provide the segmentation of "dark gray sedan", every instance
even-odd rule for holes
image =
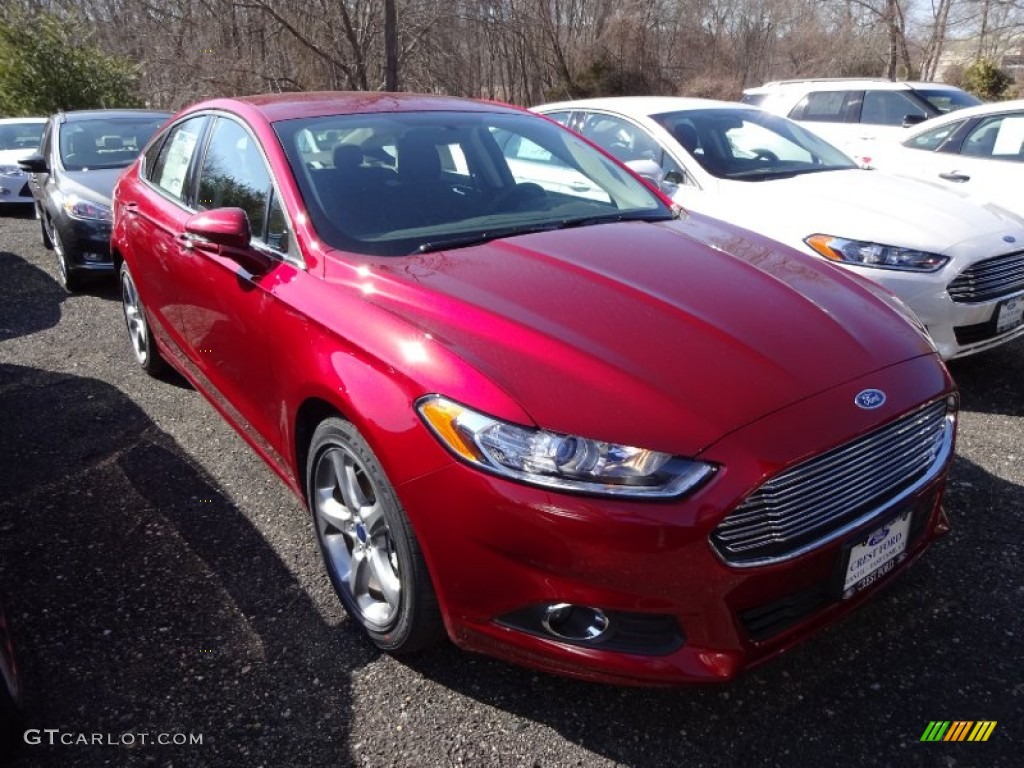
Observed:
[[[39,152],[19,161],[19,165],[31,174],[30,185],[40,226],[43,244],[55,253],[60,280],[69,293],[80,289],[88,272],[113,272],[109,248],[111,221],[111,193],[118,176],[132,162],[170,113],[139,110],[92,110],[57,113],[48,119]]]

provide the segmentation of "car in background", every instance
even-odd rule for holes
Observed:
[[[29,172],[29,182],[44,246],[54,252],[60,282],[70,293],[80,289],[89,274],[113,272],[109,248],[111,216],[110,197],[116,178],[134,159],[170,113],[144,110],[89,110],[56,113],[47,120],[39,151],[18,161],[22,169]]]
[[[810,129],[860,162],[866,164],[872,161],[875,144],[880,140],[899,140],[906,128],[928,119],[960,109],[981,104],[981,100],[959,88],[941,83],[839,78],[835,79],[807,79],[776,81],[744,90],[742,101],[805,124]]]
[[[1024,334],[1024,219],[992,206],[981,207],[956,192],[858,167],[850,158],[794,122],[756,108],[735,103],[670,97],[624,97],[574,101],[540,106],[534,109],[573,129],[657,183],[677,204],[755,231],[869,278],[901,298],[925,325],[943,357],[949,359],[985,350]]]
[[[38,151],[43,130],[46,122],[46,118],[24,117],[0,119],[0,205],[11,204],[32,204],[34,200],[28,182],[28,175],[16,162]]]
[[[2,604],[0,604],[0,762],[13,753],[20,743],[22,732],[23,717],[21,709],[21,688],[14,653],[13,644]]]
[[[197,387],[306,504],[330,579],[352,621],[382,650],[409,654],[447,635],[459,646],[565,674],[612,682],[723,681],[775,655],[861,604],[947,529],[941,499],[953,448],[957,402],[951,379],[924,334],[901,316],[904,309],[877,286],[729,224],[681,211],[626,168],[574,134],[528,111],[486,102],[398,93],[296,93],[207,101],[178,113],[115,187],[112,244],[134,360],[150,373],[169,363]],[[518,180],[499,144],[528,141],[588,181],[588,191]],[[331,156],[308,139],[332,134]]]
[[[991,201],[1024,217],[1024,195],[1020,192],[1024,181],[1024,99],[980,105],[932,119],[912,129],[901,142],[879,142],[871,162],[871,166],[893,173],[909,176],[969,193],[980,200]],[[1024,269],[1024,255],[1019,268]]]

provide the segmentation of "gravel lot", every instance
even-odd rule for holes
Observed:
[[[19,649],[31,728],[61,730],[24,749],[16,766],[557,766],[1018,766],[1024,743],[1024,578],[1021,567],[1024,502],[1024,341],[951,366],[964,398],[957,458],[946,503],[955,527],[915,567],[864,609],[780,659],[727,686],[661,690],[613,688],[563,680],[444,647],[407,664],[378,653],[354,631],[329,587],[303,507],[198,394],[180,380],[154,381],[132,363],[114,281],[79,296],[64,295],[34,219],[0,211],[0,586]],[[987,743],[920,743],[930,720],[996,720],[998,724]],[[153,744],[160,734],[201,734],[202,745]],[[94,733],[115,744],[59,744],[92,739]]]

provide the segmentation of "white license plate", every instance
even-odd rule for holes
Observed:
[[[910,524],[912,512],[908,511],[876,530],[850,549],[849,558],[843,586],[843,597],[847,598],[870,585],[895,568],[903,559],[908,544]]]
[[[1017,297],[1005,301],[999,304],[996,327],[996,333],[999,334],[1010,330],[1024,323],[1024,297]]]

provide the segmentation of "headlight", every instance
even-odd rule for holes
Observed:
[[[0,175],[15,178],[26,176],[26,172],[18,166],[6,165],[0,165]]]
[[[420,415],[444,446],[462,460],[487,471],[527,483],[560,490],[630,498],[665,498],[677,496],[695,488],[714,473],[714,466],[660,452],[525,427],[498,420],[437,395],[422,398],[417,407]]]
[[[818,253],[830,260],[850,264],[885,269],[908,271],[931,272],[938,270],[947,263],[948,257],[919,250],[862,241],[853,240],[821,234],[816,234],[806,238],[805,242]]]
[[[111,209],[106,205],[85,199],[73,194],[68,194],[63,201],[63,208],[67,215],[75,219],[99,221],[111,221],[112,217]]]

